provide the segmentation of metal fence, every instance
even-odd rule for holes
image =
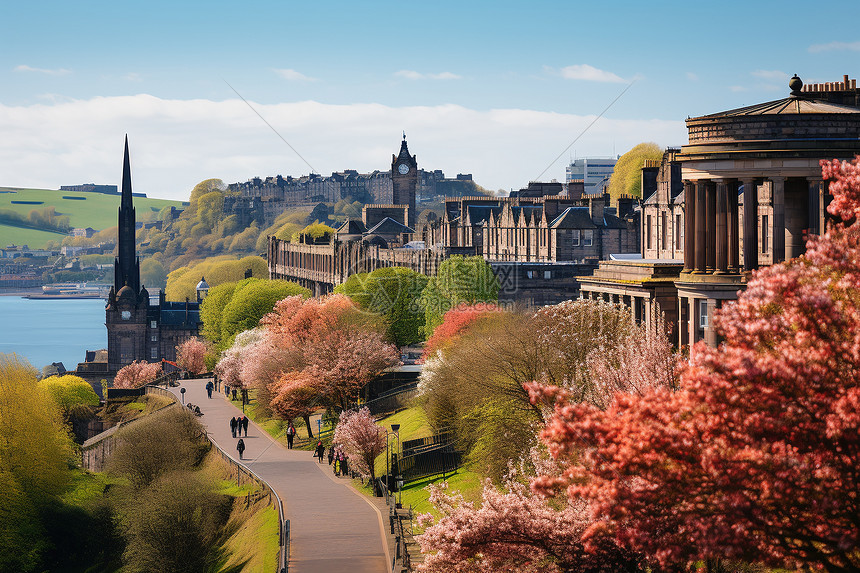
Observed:
[[[440,474],[451,473],[462,465],[463,453],[456,449],[453,441],[434,447],[429,447],[408,455],[404,454],[399,461],[395,458],[395,468],[394,473],[405,483]]]
[[[284,518],[283,504],[277,493],[265,481],[249,468],[235,460],[216,443],[207,433],[206,438],[230,468],[231,476],[235,473],[237,487],[244,483],[254,483],[260,491],[246,495],[246,505],[264,498],[278,511],[279,537],[279,552],[276,573],[288,573],[290,552],[290,522]],[[137,418],[119,424],[85,442],[81,448],[82,466],[90,471],[102,471],[105,461],[113,451],[115,442],[115,435],[119,429],[132,424],[144,418]],[[156,383],[166,384],[177,379],[171,375],[178,373],[171,373],[139,389],[140,393],[135,395],[154,394],[171,398],[171,403],[151,413],[154,413],[177,405],[175,395],[166,389],[159,387]]]

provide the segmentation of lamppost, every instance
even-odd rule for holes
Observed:
[[[392,424],[391,427],[397,439],[397,450],[398,454],[397,463],[397,476],[395,479],[395,484],[398,494],[398,505],[402,508],[402,489],[401,466],[402,461],[401,458],[400,443],[399,432],[400,424]]]

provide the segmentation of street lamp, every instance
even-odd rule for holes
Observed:
[[[397,488],[398,496],[398,505],[402,508],[402,479],[396,479],[400,478],[401,470],[400,466],[402,462],[401,457],[399,432],[400,424],[392,424],[391,427],[397,439],[397,449],[398,455],[397,472],[398,476],[395,480],[395,484]]]

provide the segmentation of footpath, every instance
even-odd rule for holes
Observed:
[[[269,483],[282,499],[286,518],[290,520],[291,532],[290,573],[382,573],[390,570],[391,562],[385,531],[387,524],[376,505],[347,485],[347,480],[335,477],[326,463],[319,464],[309,451],[288,450],[251,421],[247,437],[242,438],[246,446],[241,462]],[[181,385],[170,389],[182,404],[180,387],[186,388],[185,401],[199,406],[204,415],[198,418],[212,438],[220,447],[238,461],[237,438],[232,437],[228,420],[241,415],[241,411],[228,401],[222,392],[214,392],[210,400],[204,388],[209,379],[179,381]]]

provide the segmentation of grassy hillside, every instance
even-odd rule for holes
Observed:
[[[31,210],[47,206],[54,206],[58,214],[69,215],[71,227],[90,227],[100,230],[117,225],[117,212],[120,202],[120,196],[95,193],[77,193],[55,190],[0,187],[0,209],[9,209],[19,213],[26,217]],[[50,240],[62,240],[64,235],[43,231],[0,225],[0,246],[11,244],[26,244],[33,248],[42,247]],[[142,220],[145,213],[158,211],[167,206],[181,207],[183,203],[179,201],[134,197],[134,203],[138,216],[138,220]]]

